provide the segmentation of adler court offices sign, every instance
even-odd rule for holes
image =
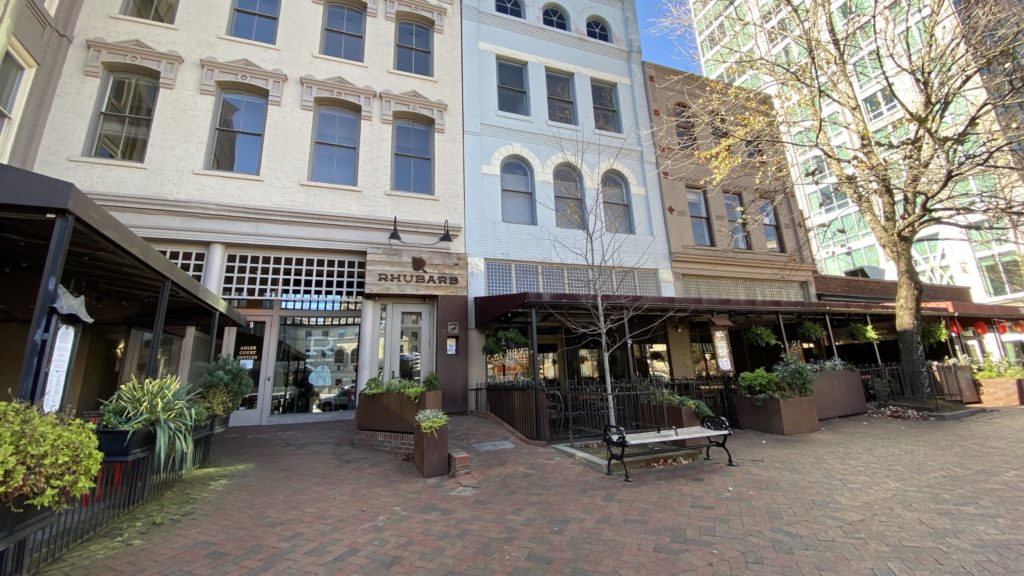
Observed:
[[[467,267],[465,255],[419,250],[393,249],[368,250],[366,260],[365,293],[372,295],[467,295]]]

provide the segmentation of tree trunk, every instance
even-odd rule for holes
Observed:
[[[610,365],[608,356],[607,333],[607,328],[605,322],[602,296],[599,293],[597,297],[598,317],[598,325],[600,329],[601,354],[607,400],[608,420],[610,425],[616,425],[614,404],[610,371]]]
[[[921,338],[921,308],[922,286],[913,261],[911,243],[900,247],[895,261],[897,272],[897,292],[895,304],[895,317],[901,364],[905,378],[907,391],[914,397],[921,397],[926,395],[929,389],[929,384],[925,356]]]

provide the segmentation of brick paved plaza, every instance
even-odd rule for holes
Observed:
[[[599,473],[550,448],[527,446],[480,452],[473,443],[511,439],[508,433],[480,417],[465,416],[453,420],[452,444],[470,452],[474,473],[461,483],[450,479],[422,480],[412,464],[387,454],[351,448],[352,422],[236,429],[215,438],[210,466],[77,548],[46,574],[274,575],[349,574],[1024,574],[1024,409],[1009,409],[955,421],[910,422],[858,417],[824,423],[824,431],[795,438],[740,431],[729,443],[741,467],[727,468],[721,456],[667,469],[637,470],[632,484]]]

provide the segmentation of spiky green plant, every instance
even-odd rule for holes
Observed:
[[[176,376],[170,375],[159,378],[140,381],[135,377],[120,386],[113,396],[102,404],[103,425],[108,428],[125,429],[133,432],[151,427],[156,435],[155,458],[162,470],[167,471],[174,465],[179,465],[184,470],[191,470],[193,442],[192,433],[195,416],[192,402],[197,393],[184,386]]]

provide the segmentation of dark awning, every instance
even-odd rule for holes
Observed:
[[[889,302],[839,301],[789,301],[636,296],[604,296],[605,301],[612,306],[628,306],[655,314],[677,311],[682,312],[741,313],[864,314],[891,315],[895,313],[894,304]],[[474,300],[475,326],[481,327],[510,312],[537,307],[546,307],[567,309],[589,305],[594,301],[594,296],[583,294],[524,292],[520,293],[478,297]],[[926,303],[922,308],[922,314],[933,316],[948,316],[959,310],[964,314],[982,317],[1008,319],[1024,318],[1024,311],[1015,307],[956,302],[952,303]]]
[[[244,317],[224,300],[203,286],[70,183],[6,165],[0,163],[0,238],[3,248],[0,258],[0,293],[4,294],[0,321],[26,321],[30,319],[38,285],[38,274],[18,274],[19,271],[41,270],[50,244],[54,222],[59,215],[69,215],[75,220],[64,267],[63,282],[77,284],[69,289],[88,286],[105,301],[106,305],[91,305],[90,310],[101,323],[116,307],[118,315],[146,315],[164,283],[169,280],[172,286],[167,311],[168,321],[183,324],[199,321],[208,322],[214,312],[221,313],[221,326],[244,324]]]

